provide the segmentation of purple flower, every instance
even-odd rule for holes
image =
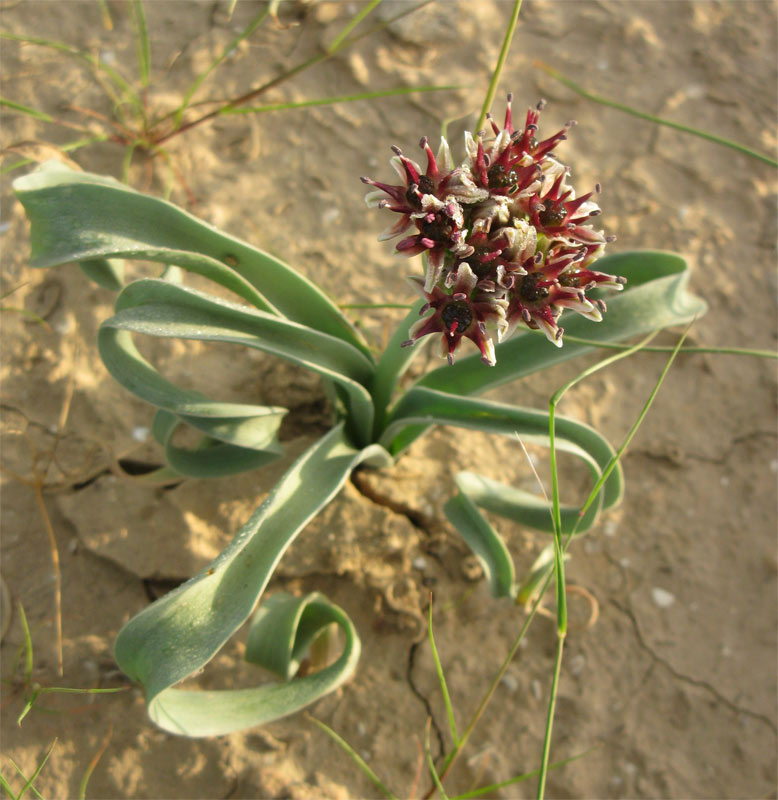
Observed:
[[[520,324],[543,331],[552,343],[561,347],[563,330],[557,323],[565,308],[598,322],[606,309],[604,301],[587,298],[586,293],[596,287],[623,288],[624,279],[592,270],[591,265],[602,255],[610,238],[589,223],[602,212],[593,198],[601,187],[578,197],[569,182],[569,169],[554,154],[555,147],[566,138],[573,121],[544,141],[537,138],[539,114],[545,103],[528,110],[523,129],[514,129],[510,94],[502,128],[487,114],[493,135],[465,133],[466,159],[456,168],[444,138],[435,157],[425,136],[420,143],[428,162],[425,170],[395,147],[391,161],[404,183],[393,186],[362,177],[363,182],[375,188],[366,197],[367,203],[399,213],[401,218],[381,235],[381,240],[405,235],[397,244],[397,254],[424,256],[426,277],[410,279],[426,300],[422,318],[411,327],[409,345],[428,335],[440,334],[443,354],[450,362],[463,337],[472,340],[487,364],[495,364],[494,334],[499,343]]]

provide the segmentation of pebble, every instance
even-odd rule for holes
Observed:
[[[146,440],[150,432],[150,428],[143,426],[135,426],[132,431],[132,437],[137,441],[142,442]]]
[[[676,599],[673,594],[659,587],[654,587],[651,591],[652,600],[656,606],[662,609],[666,609],[673,605]]]
[[[518,688],[518,683],[517,678],[507,673],[500,678],[500,683],[505,686],[507,690],[511,693],[515,693]]]
[[[422,572],[426,570],[427,566],[427,561],[423,556],[419,556],[412,560],[412,567],[417,570]]]
[[[331,223],[340,216],[340,210],[335,207],[330,207],[323,212],[322,217],[322,222],[326,225]]]

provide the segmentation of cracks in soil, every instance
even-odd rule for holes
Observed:
[[[413,526],[421,531],[428,539],[432,539],[439,533],[436,521],[429,515],[381,492],[366,479],[363,472],[358,469],[351,473],[351,482],[360,494],[372,503],[385,508],[396,514],[406,517]],[[422,704],[436,737],[438,754],[434,760],[439,761],[446,752],[443,734],[428,698],[415,683],[414,672],[417,652],[426,632],[426,617],[421,613],[421,636],[417,636],[410,646],[408,653],[406,673],[406,681],[412,692]],[[433,557],[437,558],[436,554],[430,553]]]
[[[687,461],[690,460],[722,466],[727,463],[737,448],[749,442],[765,438],[778,436],[775,431],[761,430],[756,430],[734,437],[718,455],[685,452],[679,448],[673,448],[669,451],[645,449],[638,449],[631,451],[629,455],[638,455],[655,460],[667,462],[672,466],[678,468],[685,466]]]
[[[435,522],[429,515],[402,502],[398,501],[379,491],[365,478],[363,470],[357,469],[351,473],[351,481],[355,488],[366,498],[375,504],[386,508],[395,513],[406,517],[413,526],[421,530],[431,538],[434,536]]]
[[[655,662],[663,667],[675,678],[680,681],[701,689],[711,695],[717,701],[736,713],[744,715],[761,722],[771,729],[774,735],[778,735],[778,726],[767,716],[739,705],[725,696],[714,686],[708,682],[685,674],[676,669],[668,660],[657,653],[646,640],[641,630],[636,616],[630,604],[625,606],[614,600],[610,600],[612,605],[629,619],[633,628],[638,644]]]

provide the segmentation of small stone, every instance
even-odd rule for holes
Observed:
[[[500,683],[505,686],[507,690],[511,693],[515,693],[518,688],[518,681],[512,674],[507,673],[500,679]]]
[[[322,222],[326,225],[330,224],[336,220],[340,215],[340,210],[335,207],[330,207],[323,212],[322,217]]]
[[[413,568],[417,570],[422,572],[426,570],[427,566],[427,561],[423,556],[419,556],[413,559],[412,564]]]
[[[536,700],[540,700],[542,693],[542,689],[540,681],[536,679],[533,679],[530,684],[530,689],[531,693]]]
[[[676,599],[673,594],[659,587],[654,587],[651,591],[652,600],[656,606],[662,609],[666,609],[673,605]]]
[[[586,666],[586,657],[582,652],[574,656],[570,659],[568,664],[570,673],[576,677],[580,676],[583,672]]]
[[[150,428],[143,426],[135,426],[132,431],[132,437],[137,441],[141,442],[145,441],[148,437],[150,432]]]

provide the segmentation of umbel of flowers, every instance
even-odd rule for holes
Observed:
[[[445,138],[435,156],[425,136],[419,143],[427,158],[426,171],[395,147],[391,162],[403,181],[401,185],[390,185],[362,177],[362,182],[376,188],[365,197],[369,206],[390,209],[401,217],[378,238],[385,240],[406,234],[397,245],[397,253],[408,256],[423,254],[427,275],[409,278],[426,301],[405,345],[431,334],[441,334],[442,354],[453,364],[453,355],[464,336],[476,344],[486,364],[495,365],[494,337],[500,343],[520,325],[542,330],[551,342],[562,347],[563,328],[557,324],[564,309],[569,309],[598,322],[606,310],[604,300],[588,298],[586,293],[598,286],[622,289],[625,279],[596,271],[592,267],[612,239],[589,223],[602,212],[592,198],[600,189],[578,196],[569,182],[570,169],[555,156],[555,147],[564,139],[573,121],[547,140],[538,140],[538,119],[545,102],[528,111],[523,129],[514,129],[509,95],[503,128],[487,115],[493,135],[465,133],[466,160],[455,168]]]

